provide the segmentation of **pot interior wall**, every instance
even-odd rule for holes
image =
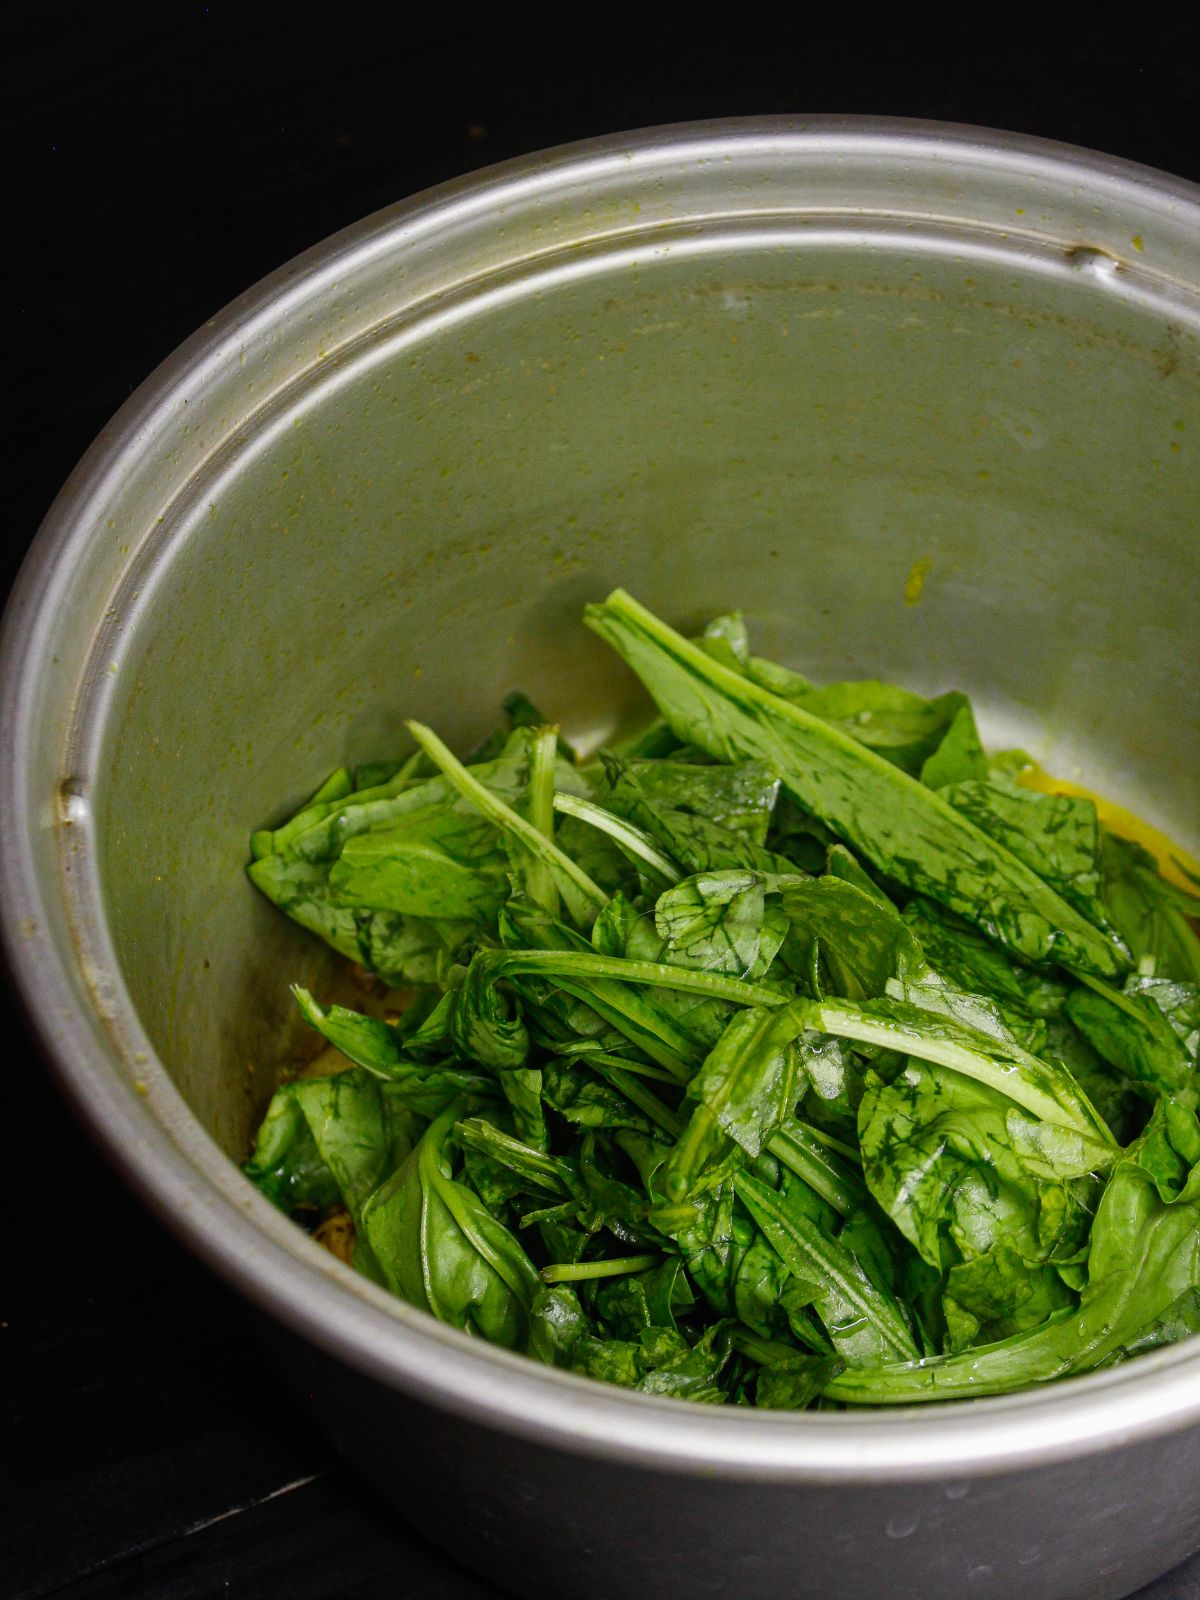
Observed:
[[[1071,259],[832,231],[723,236],[715,226],[636,250],[576,251],[385,328],[299,378],[286,399],[233,434],[207,474],[164,510],[155,548],[117,605],[122,631],[95,812],[111,926],[124,977],[150,1036],[191,1106],[229,1152],[239,1156],[278,1066],[296,1040],[287,982],[330,983],[333,962],[259,898],[242,875],[249,830],[277,818],[336,766],[403,750],[402,718],[422,717],[461,747],[489,730],[501,694],[520,685],[572,735],[595,741],[640,703],[635,685],[579,623],[581,606],[619,583],[680,626],[740,606],[760,648],[820,679],[880,675],[929,692],[958,686],[974,694],[990,742],[1019,743],[1066,777],[1081,774],[1190,844],[1200,722],[1194,658],[1200,611],[1194,567],[1200,392],[1195,338]]]

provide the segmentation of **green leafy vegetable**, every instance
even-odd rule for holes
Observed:
[[[781,880],[753,871],[724,871],[694,875],[659,896],[654,909],[655,927],[675,962],[708,971],[714,971],[745,978],[762,976],[771,964],[788,932],[788,917],[780,906],[767,907],[766,894],[777,895]]]
[[[362,1215],[366,1234],[388,1287],[403,1298],[456,1327],[467,1329],[510,1348],[523,1347],[528,1337],[530,1312],[541,1285],[536,1270],[514,1236],[488,1212],[472,1190],[451,1176],[448,1139],[458,1115],[453,1106],[432,1123],[411,1155],[365,1204]]]
[[[961,781],[942,791],[952,806],[1029,867],[1098,928],[1107,928],[1106,910],[1099,894],[1099,826],[1094,802],[1086,798],[1039,793],[1008,781]],[[1123,959],[1129,954],[1114,932],[1113,944]]]
[[[1007,1392],[1107,1364],[1130,1352],[1153,1347],[1171,1332],[1194,1332],[1200,1272],[1200,1131],[1193,1113],[1173,1114],[1161,1105],[1144,1133],[1118,1163],[1100,1199],[1090,1236],[1086,1283],[1078,1305],[1056,1311],[1034,1330],[950,1356],[882,1366],[873,1371],[847,1371],[826,1384],[825,1394],[856,1403],[909,1403]]]
[[[1106,832],[1102,836],[1100,862],[1103,896],[1110,920],[1122,936],[1139,964],[1148,960],[1155,975],[1200,986],[1200,943],[1195,926],[1200,917],[1200,898],[1183,891],[1162,877],[1153,858],[1140,846]]]
[[[898,882],[949,907],[1012,951],[1036,963],[1055,962],[1105,976],[1118,974],[1126,964],[1114,945],[1021,862],[933,792],[822,719],[721,667],[618,589],[602,606],[589,606],[585,621],[615,648],[642,679],[678,736],[690,740],[721,761],[758,759],[777,772],[792,797]]]
[[[684,1200],[701,1178],[713,1156],[728,1156],[727,1139],[754,1157],[793,1109],[798,1090],[796,1081],[799,1057],[794,1041],[805,1025],[787,1006],[777,1011],[748,1007],[736,1013],[707,1059],[689,1084],[686,1105],[692,1107],[690,1118],[665,1169],[663,1181],[667,1197],[676,1202]]]
[[[1075,1132],[1093,1148],[1097,1161],[1111,1162],[1114,1144],[1107,1127],[1063,1065],[1040,1061],[1013,1043],[1008,1043],[947,1016],[943,1017],[902,1000],[887,999],[854,1006],[841,1002],[794,1002],[794,1006],[816,1029],[842,1038],[879,1046],[938,1065],[989,1086],[1037,1118]]]
[[[1195,1097],[1194,1079],[1200,1033],[1200,988],[1163,978],[1134,976],[1117,992],[1097,983],[1075,990],[1066,1001],[1066,1014],[1097,1052],[1136,1086],[1153,1095],[1164,1092]]]
[[[736,1193],[794,1278],[809,1285],[813,1302],[838,1353],[848,1365],[876,1366],[885,1361],[917,1356],[911,1334],[894,1300],[869,1279],[856,1257],[803,1213],[800,1207],[745,1172],[736,1181]]]
[[[1100,828],[1092,801],[1021,788],[1015,759],[985,756],[969,700],[955,692],[928,697],[871,678],[824,685],[753,654],[745,619],[731,612],[689,642],[619,591],[587,618],[644,680],[662,717],[584,764],[524,694],[508,696],[497,728],[465,762],[426,725],[410,722],[411,754],[333,773],[291,817],[251,835],[249,877],[285,913],[355,964],[358,1010],[293,991],[325,1053],[275,1090],[244,1170],[266,1197],[357,1270],[449,1326],[566,1371],[671,1400],[784,1409],[889,1404],[1005,1392],[1124,1359],[1200,1332],[1200,944],[1193,926],[1200,899],[1167,882],[1146,852]]]
[[[321,1209],[334,1204],[339,1193],[336,1179],[319,1151],[295,1092],[295,1085],[289,1084],[277,1090],[258,1131],[253,1152],[242,1169],[269,1199],[284,1210]]]

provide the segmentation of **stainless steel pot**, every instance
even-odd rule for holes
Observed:
[[[1117,1597],[1200,1546],[1200,1349],[1188,1345],[1040,1393],[908,1413],[787,1417],[653,1401],[562,1375],[471,1341],[394,1301],[323,1253],[254,1192],[233,1166],[295,1032],[285,981],[329,982],[327,955],[261,902],[241,876],[248,831],[309,790],[334,763],[392,752],[405,714],[469,743],[504,690],[521,683],[576,735],[597,738],[632,704],[634,688],[578,624],[581,604],[619,582],[681,625],[740,604],[764,648],[823,678],[876,671],[926,690],[958,685],[974,693],[992,742],[1024,744],[1066,777],[1081,773],[1193,846],[1200,733],[1196,496],[1200,403],[1200,197],[1194,188],[1111,159],[975,129],[830,119],[720,123],[623,136],[520,161],[384,211],[302,257],[229,307],[150,378],[94,446],[52,509],[10,606],[3,642],[2,886],[7,954],[64,1088],[147,1203],[266,1316],[281,1354],[348,1456],[385,1496],[458,1554],[524,1595],[612,1597]]]

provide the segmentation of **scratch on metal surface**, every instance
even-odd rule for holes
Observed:
[[[238,1515],[274,1500],[316,1481],[323,1474],[315,1473],[293,1480],[263,1495],[251,1499],[216,1515],[199,1521],[186,1527],[182,1532],[182,1537],[188,1537]]]

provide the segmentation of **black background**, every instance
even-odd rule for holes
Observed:
[[[373,209],[473,168],[560,142],[655,123],[758,112],[851,112],[938,118],[1011,129],[1083,144],[1200,180],[1200,26],[1195,5],[1125,7],[1113,23],[1082,7],[956,8],[951,19],[910,6],[879,22],[868,11],[745,3],[719,9],[615,0],[593,6],[513,0],[417,6],[307,0],[126,0],[105,6],[68,0],[7,0],[1,113],[9,230],[0,258],[0,308],[10,369],[0,398],[6,463],[0,582],[9,580],[55,491],[99,428],[160,359],[232,296],[295,253]],[[6,1449],[0,1492],[0,1595],[255,1600],[464,1600],[496,1594],[399,1525],[334,1459],[267,1368],[231,1296],[163,1234],[104,1167],[62,1107],[11,1007],[2,1146],[8,1168],[0,1291],[0,1424]],[[1200,1558],[1145,1593],[1147,1600],[1200,1600]]]

